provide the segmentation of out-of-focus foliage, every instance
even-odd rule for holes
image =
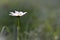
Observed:
[[[0,27],[4,26],[8,26],[9,29],[11,33],[13,32],[12,29],[13,31],[15,27],[13,27],[17,25],[16,22],[17,24],[17,19],[18,18],[9,16],[9,12],[17,10],[17,11],[21,11],[26,12],[24,11],[29,12],[27,14],[21,17],[20,18],[20,33],[22,36],[21,35],[21,40],[56,40],[60,40],[60,0],[0,0]],[[1,29],[0,28],[0,30],[1,30]],[[23,38],[22,39],[22,37],[23,37]],[[59,39],[57,39],[57,38],[58,38]]]

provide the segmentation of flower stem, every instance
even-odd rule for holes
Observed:
[[[20,33],[19,29],[20,31],[20,17],[17,17],[18,19],[17,31],[17,40],[20,40],[19,33]]]

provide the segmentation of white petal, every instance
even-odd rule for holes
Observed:
[[[9,12],[13,14],[15,12]]]
[[[19,13],[19,12],[15,10],[15,13]]]
[[[8,14],[11,15],[13,14]]]
[[[25,14],[23,13],[21,14],[19,15],[22,16]]]
[[[24,13],[22,12],[22,11],[18,13],[20,14]]]
[[[27,12],[22,13],[24,12],[20,12],[20,16],[22,16],[26,14]]]
[[[26,13],[28,12],[23,12]]]

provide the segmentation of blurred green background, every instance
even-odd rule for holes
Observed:
[[[14,34],[15,30],[16,32],[15,28],[17,27],[15,27],[17,24],[16,25],[17,19],[18,18],[9,16],[10,13],[8,12],[14,12],[15,10],[19,11],[28,12],[27,14],[21,17],[20,18],[20,34],[21,40],[60,40],[60,0],[0,0],[0,31],[3,26],[7,26],[8,28],[7,32],[9,29],[9,33],[11,33],[11,35]],[[10,40],[12,40],[11,38]]]

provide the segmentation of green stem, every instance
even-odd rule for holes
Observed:
[[[19,29],[20,31],[20,17],[18,17],[18,21],[17,30],[17,40],[20,40],[19,33],[20,33]]]

